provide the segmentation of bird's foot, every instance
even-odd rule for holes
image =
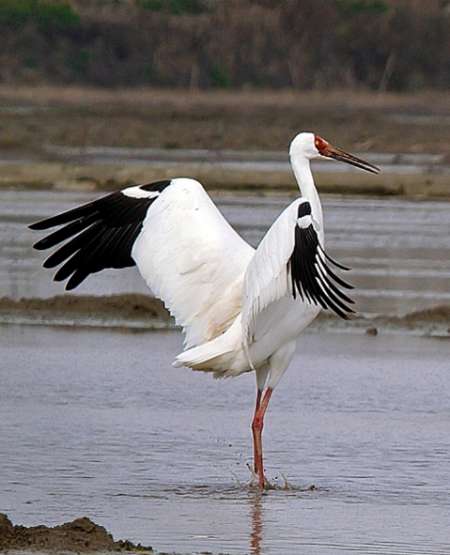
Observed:
[[[249,485],[252,488],[258,488],[265,491],[277,489],[277,487],[273,484],[264,476],[264,484],[261,488],[259,476],[250,464],[247,464],[247,468],[248,468],[252,476],[252,479]]]
[[[281,472],[275,478],[275,482],[270,482],[264,475],[264,485],[262,488],[260,485],[259,475],[255,471],[252,465],[248,464],[247,463],[247,467],[251,475],[251,480],[248,486],[253,489],[258,489],[261,491],[275,490],[286,491],[314,491],[318,488],[313,484],[305,487],[296,486],[289,482],[285,474]],[[284,483],[278,483],[282,481]]]
[[[267,491],[268,490],[273,490],[277,489],[277,486],[269,481],[265,476],[264,478],[264,485],[263,489]]]

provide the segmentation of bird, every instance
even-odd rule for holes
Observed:
[[[90,275],[105,269],[135,266],[154,295],[162,300],[185,334],[184,350],[175,357],[173,365],[211,373],[217,378],[235,377],[247,372],[254,372],[256,377],[256,402],[251,426],[253,439],[253,471],[262,490],[270,486],[264,471],[262,435],[265,414],[274,390],[293,359],[299,335],[318,315],[321,310],[329,310],[347,320],[354,312],[348,290],[354,288],[336,272],[350,269],[331,258],[325,249],[322,207],[311,169],[312,159],[332,159],[344,162],[373,173],[379,173],[379,168],[334,146],[314,132],[301,132],[291,141],[289,149],[290,163],[301,194],[283,210],[255,249],[242,239],[226,220],[199,181],[192,178],[178,177],[141,185],[132,185],[29,226],[33,230],[57,229],[34,244],[34,249],[43,250],[59,246],[43,263],[44,268],[58,268],[54,281],[66,281],[66,290],[73,290]]]

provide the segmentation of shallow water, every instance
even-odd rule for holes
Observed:
[[[354,269],[346,276],[356,287],[354,295],[358,302],[358,310],[364,313],[401,314],[450,302],[450,211],[448,202],[412,201],[396,199],[342,198],[325,196],[323,200],[327,247],[334,257]],[[100,193],[40,191],[0,191],[0,295],[16,299],[22,297],[49,297],[63,292],[63,285],[51,282],[52,272],[40,267],[47,254],[35,251],[30,246],[43,234],[27,230],[27,224],[90,200]],[[221,196],[216,198],[222,212],[243,237],[254,245],[258,244],[266,230],[291,200],[286,197],[269,197]],[[148,292],[135,268],[120,271],[110,270],[89,277],[75,292],[82,294],[108,294],[128,292]]]
[[[282,171],[291,172],[288,153],[277,151],[251,151],[192,149],[172,149],[107,147],[103,146],[95,147],[72,147],[53,145],[46,145],[45,149],[50,157],[66,163],[70,162],[80,164],[114,164],[159,165],[170,160],[171,167],[188,162],[213,165],[224,170],[273,171]],[[428,174],[433,173],[450,174],[450,167],[445,164],[445,156],[438,154],[416,153],[391,153],[372,152],[358,154],[368,161],[380,167],[383,172],[394,174]],[[335,162],[315,160],[312,162],[314,171],[350,173],[360,171],[353,167]],[[441,123],[443,118],[439,116]]]
[[[254,395],[254,379],[250,374],[225,383],[185,369],[173,369],[169,364],[182,345],[179,333],[127,333],[56,328],[4,326],[0,328],[0,437],[1,453],[0,506],[16,523],[52,525],[85,514],[111,530],[116,537],[129,538],[166,551],[265,555],[353,553],[400,554],[450,554],[450,506],[448,453],[450,449],[449,369],[450,341],[432,339],[305,334],[300,341],[297,356],[274,394],[265,427],[266,466],[269,478],[282,484],[281,472],[293,487],[290,491],[271,491],[262,496],[246,487],[250,476],[245,464],[251,460],[250,420]],[[311,483],[317,489],[305,491]]]

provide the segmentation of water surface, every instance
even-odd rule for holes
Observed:
[[[272,491],[262,496],[247,487],[250,477],[246,464],[251,460],[250,422],[254,397],[254,378],[250,374],[231,381],[215,381],[202,374],[169,366],[181,346],[181,336],[175,332],[131,333],[57,328],[4,326],[0,328],[0,439],[1,451],[0,506],[16,523],[53,525],[85,514],[109,529],[116,536],[151,545],[162,551],[279,555],[299,553],[327,555],[332,553],[419,554],[450,554],[450,505],[448,456],[450,447],[449,369],[450,341],[433,339],[306,334],[300,339],[297,356],[274,394],[264,430],[268,478],[282,484],[282,472],[294,489],[287,491]]]

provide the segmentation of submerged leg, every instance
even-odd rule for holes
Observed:
[[[252,424],[252,429],[254,441],[254,463],[255,471],[258,476],[258,483],[260,488],[264,489],[266,482],[264,474],[263,459],[262,436],[262,432],[264,424],[264,416],[268,406],[273,390],[272,388],[268,387],[265,392],[264,395],[260,401],[255,413]]]

